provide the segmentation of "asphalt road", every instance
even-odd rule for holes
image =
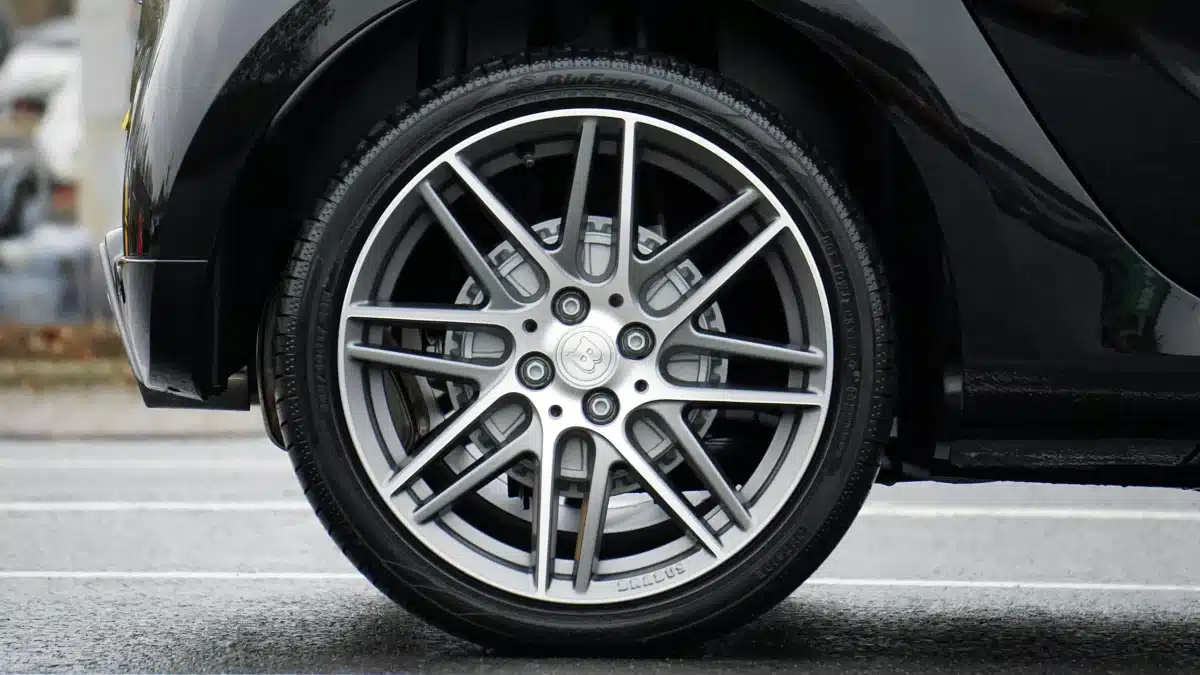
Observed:
[[[213,441],[171,443],[0,443],[0,672],[140,672],[719,673],[1200,673],[1200,492],[1018,485],[879,487],[848,537],[814,579],[777,610],[729,637],[676,654],[603,660],[493,655],[431,629],[394,606],[354,574],[301,500],[285,456],[264,442]]]

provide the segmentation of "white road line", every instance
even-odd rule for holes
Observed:
[[[0,502],[0,512],[34,513],[53,512],[148,512],[155,511],[178,512],[255,512],[310,511],[311,507],[307,502],[296,500],[278,501],[216,501],[212,502],[186,501],[70,501],[62,502],[40,501]]]
[[[1200,522],[1200,512],[1177,510],[1140,510],[1089,508],[995,507],[957,506],[930,506],[876,503],[866,505],[860,514],[865,517],[888,517],[922,519],[955,518],[993,518],[1000,519]],[[304,500],[257,500],[253,501],[26,501],[0,502],[0,512],[257,512],[306,511],[311,508]]]
[[[920,519],[949,518],[984,518],[1050,520],[1116,520],[1139,521],[1177,521],[1200,522],[1200,511],[1176,510],[1146,510],[1068,507],[1030,507],[1016,506],[1012,507],[931,505],[913,505],[889,503],[868,503],[859,514],[868,517],[891,517]]]
[[[49,580],[56,579],[79,580],[150,580],[234,581],[238,580],[269,581],[277,580],[282,581],[366,580],[358,573],[308,572],[256,572],[150,571],[61,571],[23,570],[0,570],[0,579],[29,580]]]
[[[871,579],[836,578],[815,578],[805,582],[804,587],[916,588],[949,589],[1075,591],[1115,593],[1143,592],[1200,594],[1200,585],[1085,582],[1064,582],[996,580]],[[195,581],[353,581],[367,583],[360,574],[353,572],[241,572],[193,571],[58,571],[36,570],[0,570],[0,580],[62,580]]]
[[[288,472],[291,468],[286,457],[281,456],[278,460],[232,459],[96,459],[88,458],[28,459],[0,458],[0,470],[146,470],[201,471],[209,470],[224,471],[273,471]]]
[[[815,578],[805,582],[804,586],[883,587],[910,588],[1025,590],[1050,590],[1104,592],[1155,592],[1200,593],[1200,585],[1152,584],[1090,582],[1023,581],[1011,580],[937,580],[915,579],[863,579]]]

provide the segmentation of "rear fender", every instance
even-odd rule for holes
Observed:
[[[204,265],[204,275],[155,275],[151,304],[142,317],[151,345],[146,387],[191,399],[204,399],[225,389],[228,375],[219,360],[222,311],[212,285],[220,273],[216,251],[245,162],[289,99],[333,55],[377,21],[406,5],[406,0],[146,0],[139,29],[132,86],[132,109],[125,174],[124,248],[128,257]],[[191,269],[188,264],[162,267]]]

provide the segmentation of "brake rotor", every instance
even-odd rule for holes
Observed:
[[[447,458],[460,471],[522,429],[527,414],[520,404],[512,404],[494,412],[469,439],[464,450],[471,457]],[[581,271],[596,278],[607,270],[611,261],[614,231],[612,218],[590,215],[584,227]],[[675,304],[703,279],[700,271],[689,261],[684,261],[652,283],[641,300],[651,309],[665,309]],[[678,467],[683,458],[667,434],[652,419],[639,419],[632,422],[631,431],[638,445],[664,474]],[[679,381],[697,383],[725,383],[727,376],[728,360],[707,355],[680,353],[672,356],[666,363],[666,371]],[[500,336],[482,331],[451,331],[446,334],[444,348],[446,356],[465,359],[499,359],[505,356],[506,344]],[[520,293],[532,296],[538,291],[538,276],[528,262],[518,254],[509,242],[503,242],[487,254],[500,276]],[[565,497],[581,498],[587,494],[588,450],[583,439],[567,439],[560,461],[560,489]],[[651,254],[666,243],[666,239],[653,229],[640,227],[638,231],[638,250],[643,257]],[[551,248],[558,243],[562,219],[553,219],[534,225],[533,231]],[[508,477],[530,489],[535,484],[535,465],[528,460],[517,464],[507,473]],[[470,385],[447,383],[452,410],[456,410],[468,403],[476,393]],[[706,331],[724,332],[725,327],[720,308],[714,303],[699,319],[699,326]],[[470,278],[462,287],[456,299],[458,305],[475,305],[483,300],[483,291]],[[715,418],[715,410],[694,411],[688,420],[692,428],[702,436]],[[613,476],[613,495],[637,488],[637,482],[622,471]]]

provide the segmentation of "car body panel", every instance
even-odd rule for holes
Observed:
[[[343,41],[402,0],[257,0],[250,4],[237,0],[150,0],[144,7],[135,66],[129,164],[127,171],[135,217],[144,220],[142,231],[127,242],[127,255],[174,259],[207,260],[212,255],[214,231],[244,160],[282,106],[310,72]],[[158,225],[165,220],[172,224],[160,230]]]
[[[1033,4],[1008,0],[975,1],[976,7],[989,38],[1063,154],[1125,237],[1159,269],[1191,290],[1200,289],[1200,266],[1194,264],[1200,252],[1200,201],[1194,193],[1200,182],[1200,72],[1200,14],[1192,20],[1176,4],[1155,0],[1124,2],[1108,0],[1067,1]]]
[[[1169,422],[1182,434],[1197,433],[1190,413],[1200,401],[1199,316],[1194,296],[1164,276],[1124,239],[1067,163],[985,39],[969,9],[957,0],[909,3],[886,0],[765,0],[851,67],[895,117],[896,126],[922,172],[937,208],[955,290],[962,352],[959,373],[950,368],[947,390],[959,413],[951,435],[1058,433],[1077,427],[1081,398],[1093,406],[1089,432],[1110,435],[1139,434]]]
[[[349,37],[370,25],[371,19],[403,3],[397,0],[255,0],[146,0],[140,20],[131,87],[131,115],[127,145],[124,255],[177,263],[177,267],[156,266],[153,299],[144,303],[144,324],[150,335],[146,387],[195,400],[215,395],[226,382],[213,372],[214,299],[211,286],[216,238],[246,158],[285,103],[317,65]],[[198,278],[192,261],[205,268]]]
[[[1134,235],[1135,223],[1115,225],[1079,174],[1030,96],[1015,82],[985,33],[987,0],[966,5],[962,0],[754,0],[838,60],[888,114],[933,199],[954,291],[956,352],[946,358],[944,438],[1053,438],[1076,432],[1105,438],[1165,435],[1178,439],[1200,438],[1200,351],[1200,306],[1193,295],[1163,274],[1175,269],[1170,262],[1129,243],[1163,234],[1152,225]],[[371,22],[410,3],[402,0],[148,0],[139,39],[129,160],[125,252],[128,256],[204,263],[210,279],[202,289],[155,281],[149,321],[150,363],[173,375],[176,392],[198,399],[219,392],[223,383],[214,368],[212,276],[220,261],[218,235],[245,160],[290,99],[303,96],[305,83],[348,41],[370,29]],[[158,326],[169,304],[189,308],[188,328]],[[146,386],[165,390],[152,365]],[[168,339],[184,340],[157,354],[157,344]]]

